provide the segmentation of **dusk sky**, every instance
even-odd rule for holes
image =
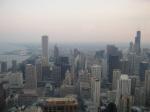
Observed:
[[[0,0],[0,42],[40,42],[41,36],[47,34],[49,37],[49,41],[58,43],[61,42],[110,42],[114,43],[119,42],[126,42],[133,41],[137,30],[141,30],[142,34],[142,42],[147,44],[150,40],[150,0]]]

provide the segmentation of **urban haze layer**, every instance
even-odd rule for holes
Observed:
[[[130,43],[127,47],[116,47],[116,45],[107,45],[106,48],[98,48],[92,49],[80,48],[79,49],[77,45],[75,48],[69,47],[64,47],[58,44],[54,45],[53,47],[49,47],[49,38],[46,34],[41,37],[41,45],[36,47],[31,45],[29,46],[19,47],[14,50],[9,51],[1,52],[0,57],[0,112],[150,112],[150,48],[141,48],[141,31],[137,31],[135,34],[135,41]]]

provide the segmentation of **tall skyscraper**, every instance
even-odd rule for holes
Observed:
[[[100,80],[101,80],[102,70],[102,69],[100,65],[93,65],[91,68],[91,72],[92,76],[93,76],[99,79]]]
[[[96,107],[97,111],[100,106],[100,90],[101,86],[100,81],[99,79],[95,77],[91,77],[91,97],[93,102]]]
[[[35,67],[31,64],[27,64],[26,66],[25,75],[25,81],[26,81],[25,85],[25,89],[36,89],[37,87],[37,80],[36,71]]]
[[[41,60],[37,60],[35,64],[36,68],[37,78],[37,82],[43,81],[42,80],[42,64]]]
[[[146,106],[150,106],[150,70],[146,70],[145,75],[145,102]]]
[[[145,77],[145,71],[148,70],[149,64],[148,62],[144,61],[143,60],[140,64],[139,71],[140,80],[143,81],[144,81]]]
[[[121,55],[121,53],[118,49],[118,48],[113,45],[108,45],[107,48],[107,66],[108,76],[108,80],[111,84],[112,82],[113,69],[119,69],[120,67],[120,60],[119,62]]]
[[[12,72],[16,72],[17,70],[17,61],[16,60],[12,60]]]
[[[120,79],[118,80],[117,93],[116,98],[116,102],[118,109],[119,112],[130,112],[132,102],[131,91],[131,79],[129,79],[128,75],[121,75]]]
[[[49,36],[46,35],[42,36],[42,60],[44,65],[48,65],[49,59],[49,51],[48,53],[49,49],[48,42],[48,37]]]
[[[115,69],[119,69],[120,67],[119,56],[117,55],[109,55],[108,62],[108,79],[110,83],[112,83],[113,71]]]
[[[1,62],[1,72],[3,73],[7,72],[7,62]]]
[[[137,31],[136,33],[135,42],[135,52],[138,54],[140,54],[141,50],[141,31]]]
[[[124,74],[129,74],[129,60],[127,59],[121,59],[120,62],[120,68],[121,66],[120,70],[121,68],[121,73]]]
[[[54,59],[56,66],[58,64],[59,58],[59,50],[56,44],[54,47]]]
[[[120,78],[121,75],[121,71],[118,69],[114,69],[113,72],[113,78],[112,85],[112,89],[115,90],[117,89],[117,83]]]

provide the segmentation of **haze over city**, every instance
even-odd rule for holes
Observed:
[[[142,43],[149,43],[150,33],[149,31],[150,27],[150,1],[148,0],[88,0],[0,0],[0,42],[31,42],[40,42],[41,35],[45,34],[49,35],[50,42],[59,43],[82,42],[80,43],[104,42],[108,42],[115,43],[119,42],[123,43],[127,43],[131,40],[134,40],[136,30],[142,30]]]

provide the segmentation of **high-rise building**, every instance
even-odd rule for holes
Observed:
[[[121,71],[118,69],[114,69],[113,72],[113,78],[112,85],[112,89],[115,90],[117,89],[117,84],[119,83],[117,83],[120,78],[121,74]]]
[[[101,66],[99,65],[94,65],[92,66],[91,67],[91,72],[92,76],[93,76],[99,79],[100,80],[101,80],[102,70]]]
[[[142,59],[142,57],[138,55],[135,54],[137,53],[130,53],[128,54],[129,68],[129,75],[138,75],[139,73],[139,66]]]
[[[12,73],[9,78],[9,87],[12,88],[16,89],[19,88],[23,88],[23,74],[19,72],[14,72],[16,73]]]
[[[122,55],[122,54],[118,49],[116,46],[112,45],[108,45],[107,48],[107,66],[108,76],[108,80],[111,84],[112,82],[113,69],[120,69],[120,59]]]
[[[135,42],[135,50],[136,54],[140,54],[141,50],[141,31],[137,31],[136,33]]]
[[[26,81],[25,85],[25,89],[36,89],[37,87],[37,79],[35,66],[32,65],[32,64],[28,64],[26,65],[25,76],[25,83]]]
[[[120,62],[121,69],[120,67],[121,70],[121,73],[124,74],[129,74],[129,63],[128,59],[121,59]]]
[[[4,109],[5,105],[6,101],[5,103],[6,95],[5,91],[3,87],[3,82],[0,82],[0,110],[2,111]]]
[[[48,37],[49,36],[46,35],[42,36],[42,57],[43,65],[48,65],[49,59],[49,54],[48,50],[49,52],[48,41]]]
[[[100,90],[101,86],[100,81],[99,79],[95,77],[91,77],[91,97],[93,102],[97,109],[98,110],[100,106]]]
[[[61,67],[61,80],[63,81],[65,77],[65,74],[67,70],[70,70],[69,58],[64,56],[60,56],[62,57],[59,57],[59,65],[57,65]]]
[[[120,79],[118,81],[117,91],[116,98],[116,102],[118,109],[119,112],[130,112],[130,111],[132,104],[131,88],[131,79],[129,79],[128,75],[121,75]]]
[[[36,68],[37,78],[37,82],[43,81],[42,80],[42,64],[41,60],[37,60],[35,64]]]
[[[59,60],[59,49],[56,44],[54,47],[54,59],[56,66],[58,64]]]
[[[17,61],[16,60],[12,60],[12,72],[16,72],[17,70]]]
[[[145,102],[146,106],[150,106],[150,70],[146,70],[145,75]]]
[[[119,69],[120,68],[120,64],[119,57],[118,55],[109,55],[108,62],[108,79],[110,83],[112,83],[113,71],[115,69]]]
[[[140,80],[143,81],[144,81],[145,77],[145,71],[148,70],[149,64],[149,63],[145,61],[141,61],[143,62],[140,62],[139,72]]]
[[[68,97],[58,98],[54,98],[44,99],[46,100],[41,99],[42,101],[41,100],[40,107],[42,108],[42,112],[78,112],[78,103],[76,98],[70,96]]]
[[[59,87],[60,86],[62,81],[61,80],[61,67],[59,66],[53,66],[52,71],[52,78],[56,87]]]
[[[7,62],[1,62],[1,72],[3,73],[7,72]]]
[[[129,52],[133,52],[134,50],[134,44],[135,43],[131,42],[130,41]]]
[[[42,66],[42,81],[50,81],[51,80],[50,73],[50,66]]]

